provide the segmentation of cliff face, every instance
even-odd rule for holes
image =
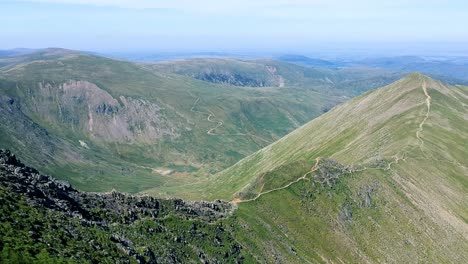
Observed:
[[[81,192],[76,190],[66,182],[57,180],[23,164],[8,151],[0,150],[0,224],[0,249],[3,253],[0,259],[5,262],[12,261],[16,258],[21,258],[25,261],[33,261],[46,255],[50,261],[68,260],[98,262],[108,261],[123,263],[134,261],[141,263],[172,263],[192,261],[212,262],[244,260],[242,247],[234,241],[231,228],[222,221],[230,216],[235,208],[233,204],[221,201],[209,202],[188,202],[178,199],[167,200],[141,196],[133,196],[115,192],[101,194]]]
[[[28,115],[38,117],[40,123],[45,123],[68,129],[71,133],[79,133],[98,141],[119,142],[134,142],[147,143],[163,138],[161,137],[175,138],[179,136],[176,127],[169,121],[165,117],[160,106],[155,103],[140,99],[122,96],[115,98],[106,91],[100,88],[96,84],[86,81],[70,80],[60,84],[41,82],[26,88],[27,94],[21,106]]]

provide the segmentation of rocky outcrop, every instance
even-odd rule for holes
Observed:
[[[214,83],[218,83],[235,86],[252,87],[284,87],[285,81],[283,77],[278,74],[276,66],[256,65],[258,67],[253,68],[246,67],[244,70],[234,69],[227,67],[220,66],[216,67],[203,67],[184,71],[180,71],[177,73],[186,75],[196,79]]]
[[[233,74],[225,72],[202,72],[204,73],[195,74],[191,76],[195,78],[201,80],[215,83],[219,83],[236,86],[264,87],[268,85],[268,80],[262,80],[250,78],[239,74]]]
[[[340,178],[346,174],[354,172],[358,170],[355,166],[349,165],[345,165],[341,164],[335,160],[331,159],[321,159],[318,165],[318,168],[316,172],[313,177],[313,180],[325,186],[332,187],[338,182]]]
[[[159,199],[147,196],[136,196],[117,192],[103,193],[89,193],[76,190],[68,183],[40,173],[33,168],[27,167],[8,151],[0,150],[0,202],[2,202],[0,223],[7,223],[20,230],[25,229],[27,234],[33,239],[35,248],[43,244],[55,255],[72,259],[81,262],[81,258],[94,262],[130,263],[130,258],[139,263],[177,263],[199,261],[203,263],[242,262],[243,258],[242,246],[236,242],[227,226],[221,222],[231,215],[235,208],[234,204],[220,200],[212,202],[189,202],[179,199]],[[15,218],[15,215],[26,215],[20,200],[24,199],[28,206],[40,212],[44,217],[27,220],[34,222],[34,226],[20,218]],[[59,240],[50,237],[51,225],[55,229]],[[8,240],[9,235],[0,229],[0,238]],[[155,249],[154,239],[162,240]],[[81,244],[76,250],[69,245]],[[89,247],[87,252],[82,251],[83,245]],[[0,242],[0,252],[5,245]],[[207,247],[216,248],[214,252]]]
[[[41,174],[36,170],[26,166],[8,151],[0,150],[0,167],[3,172],[0,176],[1,185],[10,188],[13,192],[26,195],[30,204],[64,212],[70,216],[92,222],[106,222],[106,219],[93,213],[97,208],[109,215],[113,215],[118,218],[111,220],[126,223],[131,223],[145,217],[157,218],[173,213],[188,219],[200,219],[211,222],[229,216],[235,208],[233,204],[219,200],[212,202],[189,202],[179,199],[159,199],[148,196],[138,196],[125,194],[117,192],[105,193],[93,193],[81,192],[75,189],[66,181],[57,180],[50,176]]]

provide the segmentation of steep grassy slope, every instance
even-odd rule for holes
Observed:
[[[347,164],[362,165],[371,163],[381,159],[390,162],[396,158],[410,157],[413,153],[427,149],[423,157],[444,158],[450,161],[463,163],[466,153],[464,142],[466,135],[466,127],[461,125],[466,122],[466,88],[462,86],[446,86],[441,83],[420,75],[415,74],[403,79],[388,86],[356,98],[336,107],[331,111],[312,121],[271,145],[261,150],[220,173],[217,179],[233,191],[242,189],[255,181],[258,176],[298,161],[307,162],[311,168],[315,163],[315,159],[319,157],[327,157],[336,159],[342,163]],[[431,95],[431,115],[425,120],[427,112],[427,103],[423,88]],[[424,119],[423,125],[430,131],[424,134],[420,131],[417,138],[415,133],[421,129],[420,125]],[[431,143],[422,144],[424,138]]]
[[[405,263],[422,262],[455,263],[465,262],[468,258],[468,171],[467,118],[468,87],[447,85],[419,74],[413,74],[397,82],[344,103],[279,140],[218,174],[210,183],[193,187],[192,197],[212,199],[222,197],[240,204],[235,219],[248,230],[240,234],[239,240],[245,241],[251,251],[260,253],[258,259],[268,262],[372,262]]]
[[[197,79],[192,75],[170,70],[171,63],[154,65],[138,65],[134,63],[109,59],[61,49],[47,49],[23,55],[2,59],[3,66],[0,70],[1,101],[0,108],[0,145],[9,148],[30,164],[46,172],[69,180],[79,188],[91,191],[107,191],[114,189],[130,192],[138,192],[157,187],[162,191],[168,186],[177,186],[194,183],[233,164],[242,158],[265,146],[358,92],[349,85],[349,89],[338,89],[330,79],[356,80],[360,89],[367,90],[394,77],[375,75],[368,80],[364,73],[342,76],[328,70],[308,69],[287,63],[274,61],[204,60],[189,67],[193,71],[211,67],[230,74],[217,79],[216,75]],[[179,66],[184,70],[193,62]],[[236,73],[234,79],[229,79],[232,70]]]

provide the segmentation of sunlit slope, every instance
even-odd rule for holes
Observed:
[[[454,215],[464,211],[456,212],[446,200],[457,199],[452,202],[466,205],[466,197],[459,195],[467,192],[465,187],[462,193],[456,188],[447,188],[445,179],[441,184],[445,186],[443,192],[459,192],[442,200],[438,189],[433,189],[433,184],[426,187],[419,186],[434,178],[417,176],[421,180],[415,180],[414,175],[402,174],[400,168],[392,170],[369,169],[361,172],[344,174],[332,185],[320,184],[315,175],[292,185],[288,188],[262,195],[256,200],[239,204],[235,219],[245,232],[238,234],[238,241],[244,241],[244,247],[255,253],[262,262],[307,263],[465,263],[468,258],[468,239],[466,235],[467,221]],[[434,177],[442,175],[437,172]]]
[[[383,160],[388,163],[404,157],[418,159],[425,158],[442,159],[448,162],[463,163],[467,156],[466,140],[467,136],[466,119],[467,88],[460,86],[448,86],[419,74],[413,74],[390,85],[356,98],[336,107],[331,111],[310,122],[271,145],[255,153],[220,173],[213,179],[206,195],[210,198],[222,197],[228,199],[240,196],[250,196],[269,189],[260,189],[258,178],[264,178],[278,170],[299,170],[296,163],[305,164],[306,169],[302,169],[290,178],[288,173],[282,173],[283,180],[269,188],[280,187],[283,183],[295,179],[297,175],[313,166],[316,158],[333,158],[344,164],[360,166],[366,166]],[[430,96],[431,108],[428,109],[427,98],[423,86]],[[459,170],[465,168],[458,166]]]
[[[467,118],[468,87],[448,86],[419,74],[414,74],[391,85],[370,93],[337,107],[330,112],[300,128],[276,143],[243,160],[236,165],[218,175],[218,190],[211,189],[211,195],[227,196],[231,190],[239,205],[236,220],[247,230],[238,237],[264,262],[286,262],[291,263],[318,262],[373,263],[377,262],[394,263],[464,263],[468,258],[468,173]],[[230,189],[234,185],[240,188],[238,192]]]

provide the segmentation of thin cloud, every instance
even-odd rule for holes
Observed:
[[[18,2],[41,3],[68,4],[77,5],[83,5],[107,7],[129,8],[136,9],[163,8],[170,8],[190,10],[224,10],[256,8],[268,8],[286,6],[306,6],[311,7],[328,3],[331,1],[319,0],[278,0],[274,1],[270,0],[259,0],[255,1],[247,0],[227,1],[213,0],[200,0],[196,1],[192,0],[123,0],[21,0]]]

